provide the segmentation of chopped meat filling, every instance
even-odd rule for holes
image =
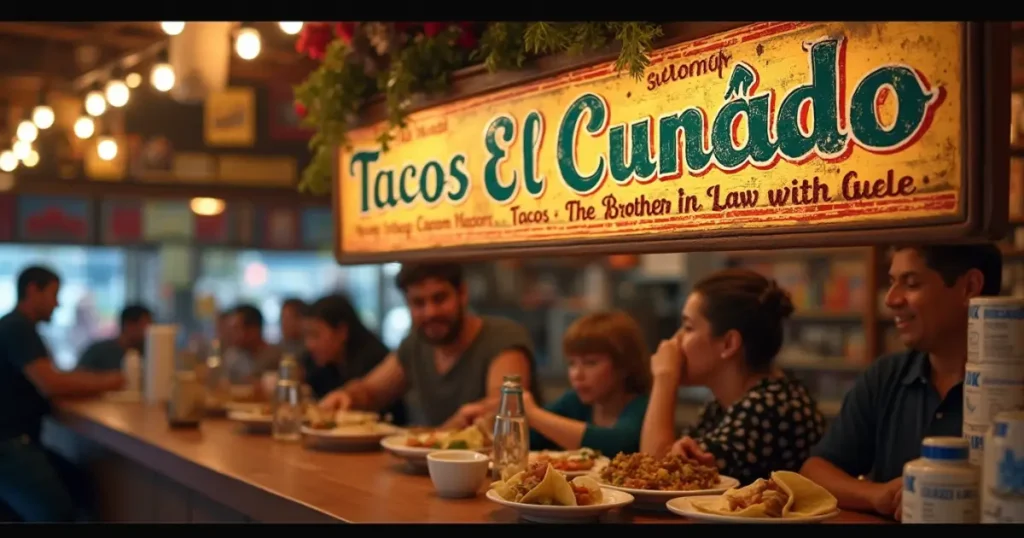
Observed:
[[[771,479],[759,479],[742,491],[742,495],[733,494],[726,496],[730,511],[737,511],[764,503],[767,517],[782,517],[783,508],[788,500],[788,494],[784,491]]]
[[[659,459],[646,454],[637,453],[628,455],[619,453],[601,473],[601,479],[612,485],[636,489],[670,491],[690,491],[711,489],[719,485],[719,474],[716,467],[704,465],[679,455],[669,455]]]

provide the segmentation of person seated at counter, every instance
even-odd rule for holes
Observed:
[[[639,439],[650,388],[649,351],[641,329],[633,318],[620,310],[586,315],[570,325],[563,338],[563,353],[566,358],[571,388],[557,400],[544,407],[537,405],[531,393],[524,392],[524,410],[530,429],[530,450],[573,450],[583,447],[591,448],[611,457],[620,452],[633,453],[639,451]]]
[[[875,512],[899,518],[902,492],[902,471],[906,463],[919,457],[923,438],[930,436],[962,436],[963,381],[967,356],[968,304],[972,297],[999,295],[1002,277],[1002,257],[998,247],[990,244],[901,246],[892,250],[885,304],[892,312],[900,340],[909,349],[876,359],[858,378],[851,390],[845,395],[840,412],[800,472],[829,490],[838,499],[840,508]]]
[[[76,367],[81,370],[96,371],[108,371],[121,369],[124,356],[131,348],[143,355],[147,328],[152,322],[152,312],[144,306],[139,304],[133,304],[125,307],[120,313],[120,332],[117,337],[98,341],[90,345],[81,356]]]
[[[289,353],[297,357],[303,354],[306,350],[304,343],[304,324],[305,314],[308,307],[306,303],[299,298],[291,297],[285,299],[282,303],[279,316],[280,332],[280,341],[278,345],[284,353]]]
[[[387,408],[404,396],[411,423],[432,427],[463,428],[475,419],[480,405],[499,398],[504,376],[519,375],[524,386],[536,393],[532,343],[528,333],[522,325],[507,319],[477,315],[468,311],[468,293],[461,266],[453,264],[404,264],[396,277],[397,287],[404,292],[414,328],[400,346],[366,376],[350,381],[321,400],[322,407],[378,411]]]
[[[338,294],[323,297],[304,310],[303,326],[305,335],[304,346],[308,351],[302,354],[300,360],[306,383],[310,386],[315,397],[320,399],[349,381],[366,376],[386,358],[390,351],[363,323],[348,299],[342,295]],[[400,398],[382,412],[392,416],[392,423],[402,425],[406,423],[405,405]]]
[[[104,372],[73,371],[66,372],[59,370],[37,330],[38,323],[50,321],[53,311],[58,305],[57,297],[61,281],[55,271],[39,266],[31,266],[21,271],[16,282],[17,304],[13,311],[0,318],[0,502],[26,522],[68,522],[85,517],[89,501],[84,484],[84,478],[71,463],[45,448],[40,441],[43,417],[50,412],[50,398],[91,396],[123,388],[124,379],[120,371]]]
[[[264,319],[261,312],[255,306],[245,304],[234,307],[228,314],[227,325],[230,342],[224,352],[225,365],[230,382],[235,385],[253,384],[259,388],[260,376],[266,371],[275,371],[282,356],[282,351],[278,346],[267,343],[263,335]]]
[[[779,470],[798,470],[824,432],[824,419],[808,390],[799,382],[787,376],[774,363],[783,343],[783,323],[794,311],[789,295],[772,280],[747,269],[727,269],[715,273],[695,285],[685,304],[681,330],[671,339],[662,341],[651,360],[653,387],[641,434],[641,451],[659,456],[669,452],[681,454],[718,467],[721,473],[747,483]],[[677,390],[681,386],[708,386],[714,398],[700,411],[698,423],[684,431],[681,438],[674,440]]]

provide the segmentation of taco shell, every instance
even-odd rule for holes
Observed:
[[[577,506],[576,498],[570,485],[562,473],[558,472],[549,464],[546,471],[544,479],[533,489],[524,495],[519,502],[527,504],[570,506]]]
[[[511,502],[518,502],[516,490],[515,486],[522,482],[522,479],[526,472],[519,472],[504,481],[500,480],[494,482],[490,484],[490,489],[493,489],[501,498]]]
[[[722,495],[713,499],[707,499],[691,501],[691,506],[702,512],[719,515],[735,517],[754,518],[764,518],[768,517],[766,504],[762,503],[757,504],[735,511],[730,509],[728,499],[731,497],[746,497],[752,485],[742,488],[732,488],[723,493]]]
[[[592,499],[593,504],[600,504],[603,499],[603,493],[600,484],[592,478],[588,476],[579,476],[572,480],[572,484],[578,487],[584,488],[588,490],[590,499]]]
[[[821,486],[797,473],[789,471],[778,471],[772,473],[772,479],[785,491],[789,494],[789,499],[783,510],[783,517],[812,517],[834,513],[838,508],[838,503],[836,498]]]

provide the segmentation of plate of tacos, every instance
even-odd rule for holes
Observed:
[[[273,420],[272,406],[269,404],[249,404],[244,407],[228,408],[227,418],[232,421],[238,423],[241,428],[249,433],[257,433],[270,434]]]
[[[530,453],[530,463],[550,463],[554,468],[570,478],[597,473],[604,469],[610,461],[607,457],[602,456],[600,452],[589,448],[582,448],[577,450],[565,451],[535,451]]]
[[[717,467],[705,465],[679,455],[670,455],[660,458],[640,453],[629,454],[619,453],[600,472],[598,476],[603,487],[609,488],[629,493],[635,497],[637,505],[652,508],[663,509],[667,500],[678,497],[700,495],[720,494],[739,485],[739,481],[734,478],[719,474]]]
[[[327,450],[356,450],[379,449],[382,438],[402,432],[401,428],[382,421],[377,413],[354,411],[339,411],[335,413],[326,413],[312,405],[307,411],[301,431],[304,445],[308,448]]]
[[[395,456],[404,460],[412,466],[426,468],[426,454],[439,450],[472,450],[488,454],[492,445],[491,434],[478,425],[472,425],[459,431],[440,431],[436,430],[418,431],[410,431],[406,433],[391,435],[380,440],[380,446]]]
[[[491,484],[486,496],[489,500],[516,510],[522,519],[538,522],[560,522],[593,520],[610,510],[628,505],[635,499],[628,493],[601,487],[597,481],[588,476],[577,476],[571,480],[548,463],[530,463],[525,470]]]
[[[695,520],[716,522],[785,524],[818,522],[836,517],[839,513],[837,499],[821,486],[797,473],[788,471],[778,471],[772,473],[769,479],[759,479],[747,486],[740,488],[733,488],[720,495],[685,497],[670,500],[665,504],[671,512]]]

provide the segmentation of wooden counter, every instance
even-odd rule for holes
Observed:
[[[96,401],[61,402],[53,420],[48,421],[45,441],[65,454],[91,466],[96,477],[102,519],[121,521],[347,522],[366,523],[470,523],[519,521],[515,512],[486,500],[482,495],[460,501],[437,497],[428,476],[407,473],[403,462],[384,452],[338,453],[310,451],[297,444],[275,442],[267,436],[252,436],[239,433],[232,422],[210,418],[197,430],[170,430],[161,409],[137,404]],[[688,520],[669,513],[646,513],[628,509],[605,515],[604,522],[631,522],[684,523]],[[870,515],[848,512],[832,521],[873,523],[886,521]]]

